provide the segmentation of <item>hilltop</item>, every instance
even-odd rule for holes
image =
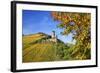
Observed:
[[[62,42],[62,41],[57,38],[52,38],[52,36],[41,32],[39,32],[39,33],[27,35],[23,35],[23,52],[22,53],[23,57],[23,61],[24,63],[29,62],[35,62],[50,61],[57,61],[61,60],[61,58],[63,55],[62,50],[63,48],[62,47],[66,45]],[[53,40],[56,39],[56,42]]]

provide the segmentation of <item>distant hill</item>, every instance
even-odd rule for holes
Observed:
[[[27,35],[23,35],[23,52],[22,50],[23,61],[24,63],[29,62],[35,62],[50,61],[57,61],[61,60],[61,56],[63,56],[63,54],[61,52],[62,48],[62,44],[64,46],[65,45],[62,41],[57,38],[57,42],[54,42],[51,40],[52,38],[50,35],[40,32],[39,33]],[[59,48],[60,46],[60,50]]]

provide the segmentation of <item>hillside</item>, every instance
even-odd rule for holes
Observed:
[[[22,53],[23,57],[23,61],[24,63],[29,62],[35,62],[50,61],[57,61],[61,60],[61,58],[63,55],[62,50],[62,46],[60,46],[65,44],[60,40],[58,38],[56,43],[48,40],[49,38],[50,40],[51,36],[44,33],[39,32],[39,33],[28,35],[24,35],[23,38],[23,52]]]

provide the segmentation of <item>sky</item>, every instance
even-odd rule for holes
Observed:
[[[72,38],[73,35],[71,34],[64,36],[59,33],[64,30],[60,28],[57,28],[57,25],[61,22],[58,21],[54,21],[51,15],[51,11],[43,11],[29,10],[23,10],[22,15],[22,19],[23,33],[24,35],[33,34],[40,32],[47,33],[45,34],[51,35],[52,31],[55,31],[56,35],[57,35],[58,39],[62,40],[64,43],[73,43]]]

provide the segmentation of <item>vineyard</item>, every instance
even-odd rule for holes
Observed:
[[[59,41],[57,43],[53,42],[46,42],[48,41],[44,42],[42,42],[40,41],[45,39],[43,38],[48,36],[46,35],[37,33],[37,34],[30,35],[24,36],[23,37],[23,44],[24,42],[23,49],[23,62],[34,62],[49,61],[57,61],[64,60],[63,58],[64,56],[64,52],[63,54],[64,51],[63,50],[65,46],[65,44]],[[48,37],[50,37],[49,35]],[[67,49],[67,46],[66,47]]]

